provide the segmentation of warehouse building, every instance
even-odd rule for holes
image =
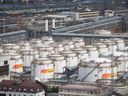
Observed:
[[[110,88],[105,86],[104,87],[102,86],[103,87],[98,87],[94,85],[90,84],[66,84],[68,85],[63,85],[59,87],[59,96],[108,96],[109,91],[110,93]]]
[[[22,82],[18,81],[18,82],[10,80],[3,80],[0,84],[0,96],[45,96],[45,92],[44,88],[40,83],[28,80],[20,81]]]

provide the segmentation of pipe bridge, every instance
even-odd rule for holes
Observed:
[[[52,32],[53,35],[57,35],[58,32],[58,34],[63,33],[68,33],[66,34],[75,33],[84,33],[93,32],[98,29],[109,29],[116,28],[120,27],[122,22],[122,18],[117,16],[115,17],[116,16],[112,17],[106,18],[93,22],[80,24],[72,26],[60,28],[56,29],[53,31]]]

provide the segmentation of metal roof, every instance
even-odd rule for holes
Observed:
[[[64,85],[59,87],[60,89],[73,90],[86,91],[94,91],[98,90],[98,87],[94,86],[85,85],[79,84],[67,84],[69,85]]]
[[[32,93],[36,93],[44,91],[44,87],[43,89],[42,85],[36,83],[36,82],[30,80],[26,80],[19,82],[21,81],[16,82],[11,80],[3,80],[0,84],[0,91],[8,91],[17,92]]]
[[[47,15],[46,18],[63,18],[61,19],[66,18],[68,17],[64,15]]]

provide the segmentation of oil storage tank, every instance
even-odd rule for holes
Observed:
[[[43,38],[42,36],[42,43],[45,45],[50,45],[54,43],[54,41],[52,37],[48,36],[44,36]]]
[[[23,72],[23,62],[21,56],[22,55],[16,54],[10,54],[9,67],[10,72],[14,72],[19,73]]]
[[[53,48],[54,47],[45,45],[39,48],[39,56],[45,58],[49,56],[47,55],[53,54],[51,53],[55,53],[54,52]]]
[[[117,50],[124,50],[125,48],[125,43],[123,39],[114,39],[114,43],[115,42],[117,46]]]
[[[95,58],[99,57],[99,54],[97,48],[94,46],[88,45],[90,46],[84,46],[84,49],[87,51],[89,59],[90,58]]]
[[[103,43],[93,43],[94,46],[97,47],[99,54],[102,54],[108,52],[108,50],[107,46]]]
[[[66,63],[67,66],[70,67],[77,66],[78,64],[78,59],[75,53],[71,51],[64,51],[60,53],[65,57]]]
[[[115,78],[116,80],[117,76],[117,66],[113,64],[112,65],[112,61],[108,59],[104,58],[97,58],[97,59],[93,61],[87,62],[84,60],[82,60],[79,66],[78,79],[81,80],[91,82],[95,82],[100,79],[110,79]]]
[[[53,79],[54,73],[54,69],[52,61],[47,58],[36,58],[33,63],[32,66],[32,75],[34,78],[38,78],[38,80],[40,80],[42,82],[46,82],[50,79]]]
[[[61,78],[62,74],[64,71],[64,67],[66,67],[66,59],[65,61],[64,56],[56,54],[51,54],[53,55],[49,55],[49,56],[51,59],[54,65],[54,74],[55,78]]]
[[[117,61],[118,67],[118,72],[124,72],[128,71],[128,53],[127,56],[122,56],[118,57]]]
[[[55,53],[61,52],[64,51],[64,48],[62,44],[56,44],[52,47],[54,47]]]
[[[88,58],[88,54],[87,51],[81,48],[78,48],[73,50],[76,54],[76,55],[78,58],[78,62],[79,64],[81,60],[86,59]]]
[[[35,53],[34,55],[34,50],[32,49],[26,49],[24,50],[23,51],[22,55],[23,59],[23,62],[24,66],[29,67],[30,67],[33,60]]]
[[[39,39],[34,39],[30,41],[32,47],[35,49],[43,45],[41,40]]]
[[[72,42],[74,42],[74,47],[77,48],[85,46],[85,42],[84,42],[83,38],[72,38]]]
[[[63,45],[64,45],[63,48],[64,46],[64,50],[70,50],[74,49],[74,43],[71,41],[65,41]]]
[[[117,46],[115,42],[111,40],[107,40],[102,42],[105,43],[107,46],[109,52],[113,53],[117,51]]]

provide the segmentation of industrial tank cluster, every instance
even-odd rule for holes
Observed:
[[[124,72],[128,70],[128,57],[128,53],[127,51],[128,47],[127,47],[122,39],[104,40],[99,41],[101,42],[94,43],[90,45],[85,45],[85,41],[81,38],[72,38],[72,40],[64,40],[61,42],[54,41],[52,37],[43,36],[42,39],[34,39],[30,41],[20,42],[22,43],[16,44],[4,44],[2,49],[1,47],[0,51],[1,63],[3,62],[5,65],[5,60],[9,65],[9,73],[13,72],[20,73],[24,72],[24,67],[32,68],[31,69],[31,76],[43,82],[47,82],[50,79],[57,78],[61,78],[63,74],[64,70],[64,67],[71,67],[78,66],[78,80],[88,81],[90,82],[94,82],[99,79],[110,79],[114,78],[116,79],[119,72]]]

